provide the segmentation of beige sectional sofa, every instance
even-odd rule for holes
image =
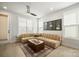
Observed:
[[[27,40],[35,38],[38,39],[42,40],[46,43],[45,44],[53,48],[58,48],[56,47],[60,46],[62,38],[60,35],[50,34],[42,33],[38,33],[34,34],[36,33],[31,34],[29,33],[25,33],[27,34],[22,34],[18,37],[18,41],[23,42],[21,43],[26,43],[27,41]],[[38,36],[35,36],[36,35]]]

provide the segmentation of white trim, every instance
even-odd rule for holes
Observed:
[[[7,34],[7,39],[10,40],[10,20],[9,22],[10,18],[8,14],[8,19],[7,23],[8,21],[7,27],[8,25]]]
[[[76,26],[79,26],[79,24],[74,24],[70,25],[64,25],[64,27]]]

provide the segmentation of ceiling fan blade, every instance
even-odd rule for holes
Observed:
[[[30,12],[30,6],[28,5],[26,5],[27,10],[27,14],[28,13],[34,16],[38,16],[35,14]]]
[[[30,6],[28,5],[26,5],[27,11],[27,13],[30,13]]]
[[[33,13],[29,13],[32,14],[30,15],[37,16],[37,15]]]

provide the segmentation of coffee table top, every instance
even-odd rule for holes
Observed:
[[[37,45],[44,43],[44,41],[36,39],[30,39],[27,41],[29,41],[34,44]]]

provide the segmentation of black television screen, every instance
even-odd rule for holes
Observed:
[[[62,19],[59,19],[57,20],[45,22],[44,23],[44,30],[62,30]]]

